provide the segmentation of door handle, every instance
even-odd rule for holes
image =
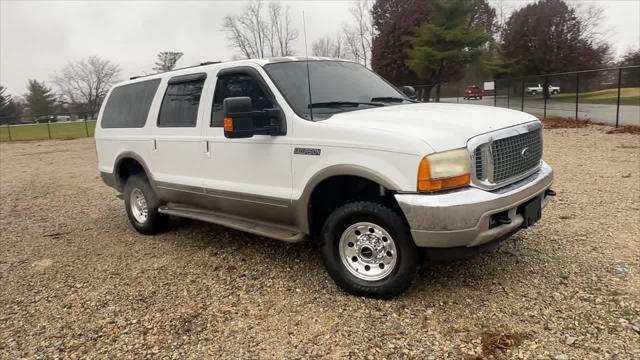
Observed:
[[[210,146],[209,141],[202,141],[201,145],[202,151],[205,155],[209,156],[210,154]]]

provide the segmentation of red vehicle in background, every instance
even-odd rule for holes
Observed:
[[[478,99],[482,99],[483,95],[483,91],[479,86],[475,85],[471,85],[466,87],[464,92],[463,99],[472,99],[470,98]]]

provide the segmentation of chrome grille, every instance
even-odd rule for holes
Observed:
[[[542,157],[542,134],[540,129],[508,137],[497,139],[485,144],[478,146],[474,151],[476,179],[493,184],[499,184],[518,177],[537,167]]]
[[[484,171],[485,169],[482,153],[482,146],[481,148],[480,146],[475,149],[474,153],[475,163],[475,169],[477,178],[482,179],[486,179],[486,175]]]

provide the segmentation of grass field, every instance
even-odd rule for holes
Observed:
[[[609,89],[591,92],[579,93],[579,102],[587,104],[601,104],[616,105],[617,103],[618,90],[616,88],[612,89]],[[633,88],[622,88],[620,94],[620,105],[640,105],[640,87],[635,87]],[[552,95],[550,101],[571,102],[575,102],[576,93],[559,93],[561,94]],[[537,100],[543,100],[540,95],[540,99],[534,99]],[[531,99],[527,99],[528,102]]]
[[[85,123],[84,121],[67,122],[46,124],[33,124],[5,126],[0,126],[0,141],[34,140],[49,139],[70,139],[84,137],[93,136],[96,122],[95,120],[90,120]]]

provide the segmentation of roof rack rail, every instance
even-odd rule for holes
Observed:
[[[202,66],[203,66],[222,63],[222,61],[205,61],[207,62],[203,62],[196,65],[188,66],[171,70],[165,72],[171,72],[186,69]],[[129,79],[132,80],[152,75],[157,75],[155,74],[147,74],[143,75],[139,75],[130,77]]]

